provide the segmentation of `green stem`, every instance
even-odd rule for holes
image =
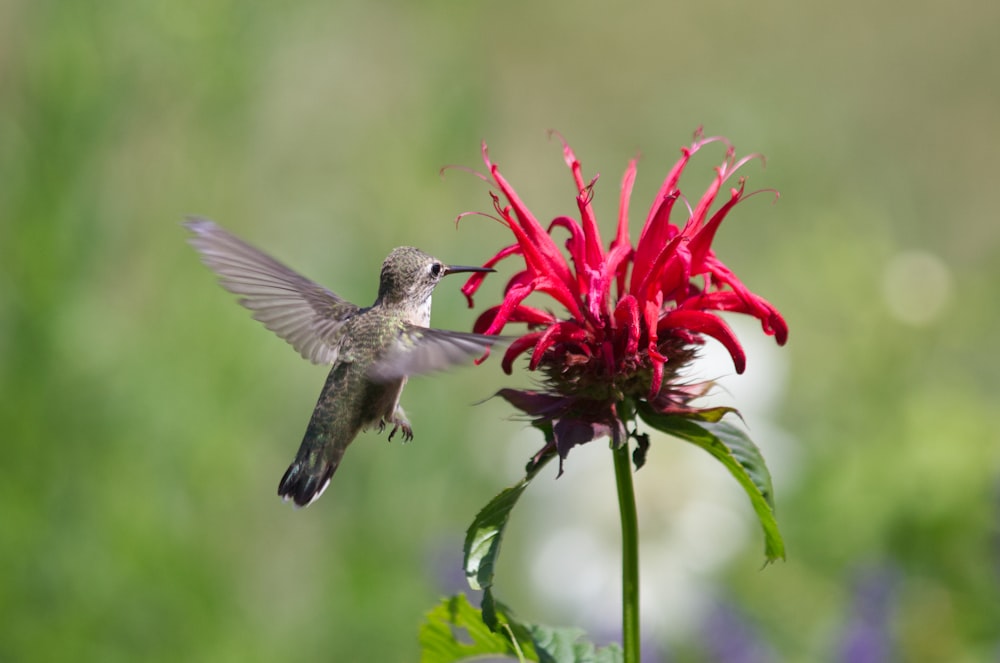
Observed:
[[[614,460],[622,533],[622,611],[624,663],[639,663],[640,655],[638,529],[636,508],[629,453],[629,445],[626,439],[616,448],[612,448]]]

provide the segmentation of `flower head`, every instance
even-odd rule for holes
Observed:
[[[525,265],[509,280],[502,303],[485,311],[474,324],[477,332],[496,335],[510,323],[526,323],[528,331],[511,342],[501,364],[508,374],[516,357],[530,352],[529,369],[544,375],[542,391],[504,389],[499,394],[542,425],[551,425],[551,441],[540,455],[556,450],[563,459],[573,446],[607,435],[618,444],[625,439],[624,422],[633,418],[636,406],[660,414],[696,414],[689,401],[704,393],[707,386],[683,384],[677,378],[678,370],[691,362],[706,336],[716,339],[727,349],[739,374],[745,369],[745,353],[731,329],[716,313],[724,311],[751,315],[759,320],[764,331],[784,345],[788,328],[778,311],[763,298],[753,293],[717,258],[711,246],[718,227],[736,205],[747,197],[742,176],[713,209],[725,182],[755,154],[737,160],[733,147],[722,138],[702,136],[700,130],[662,182],[635,245],[630,239],[628,214],[637,161],[630,161],[623,177],[615,236],[605,249],[591,203],[597,178],[586,181],[573,150],[562,140],[563,155],[576,187],[576,216],[558,216],[545,229],[488,157],[485,142],[482,151],[487,170],[485,177],[500,193],[491,192],[498,219],[510,229],[516,240],[484,264],[489,267],[518,255]],[[711,184],[692,207],[679,188],[679,179],[693,156],[706,145],[720,141],[727,152]],[[532,292],[547,294],[565,309],[559,314],[524,304]],[[470,303],[486,274],[474,274],[462,288]],[[556,232],[568,233],[563,253],[552,234]],[[686,220],[676,225],[677,207],[686,212]]]

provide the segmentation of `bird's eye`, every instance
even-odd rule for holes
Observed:
[[[432,276],[436,277],[440,275],[443,269],[442,263],[434,262],[430,267],[430,272]]]

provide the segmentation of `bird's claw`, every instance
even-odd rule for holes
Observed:
[[[404,442],[410,442],[414,437],[412,429],[409,424],[405,422],[394,423],[393,427],[388,436],[388,440],[391,441],[398,430],[402,429],[402,438]],[[384,429],[384,422],[382,426]]]

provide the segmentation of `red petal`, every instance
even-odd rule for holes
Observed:
[[[682,156],[674,165],[663,181],[651,207],[636,246],[635,263],[630,291],[634,292],[637,285],[646,279],[646,272],[658,250],[673,237],[669,220],[671,210],[679,194],[677,184],[691,156],[701,147],[697,144],[682,148]]]
[[[504,326],[521,301],[531,293],[532,289],[529,285],[517,285],[509,290],[499,308],[494,316],[493,320],[489,327],[480,333],[489,334],[497,334]]]
[[[721,187],[727,176],[725,167],[730,161],[733,154],[731,146],[727,152],[727,159],[722,166],[715,168],[716,176],[700,199],[697,205],[691,214],[682,232],[685,236],[692,237],[700,229],[711,205],[714,201]]]
[[[564,284],[568,290],[573,287],[573,281],[568,265],[552,239],[520,199],[515,191],[500,173],[498,167],[490,161],[485,141],[482,146],[482,155],[491,175],[499,188],[509,202],[517,219],[516,223],[510,216],[506,208],[499,210],[511,229],[517,237],[529,266],[542,273],[550,274]]]
[[[500,306],[494,306],[481,313],[474,323],[473,328],[473,333],[482,333],[489,329],[500,310]]]
[[[466,296],[469,307],[473,308],[473,296],[480,286],[488,273],[482,272],[474,272],[462,287],[461,292]],[[485,262],[482,267],[493,267],[500,261],[508,257],[520,253],[520,247],[517,243],[503,248],[496,254]]]
[[[570,238],[565,242],[575,267],[578,292],[585,292],[587,287],[584,278],[586,272],[585,239],[582,230],[575,220],[566,216],[562,216],[554,218],[549,227],[549,234],[556,227],[565,228],[570,234]]]
[[[713,277],[732,288],[733,292],[724,291],[705,294],[698,296],[690,306],[686,301],[681,308],[695,308],[734,311],[752,315],[762,322],[763,331],[774,336],[779,345],[784,345],[787,340],[788,328],[783,318],[774,306],[765,299],[752,292],[727,268],[710,254],[705,260]]]
[[[560,133],[553,132],[559,139],[562,144],[564,161],[571,170],[578,192],[577,202],[581,217],[582,228],[585,240],[585,247],[587,263],[594,268],[603,261],[603,245],[592,207],[590,202],[592,197],[592,187],[597,177],[588,185],[584,183],[580,163],[572,150]]]
[[[542,332],[531,332],[514,340],[507,349],[501,362],[502,369],[506,374],[511,374],[513,361],[521,354],[528,350],[536,343]]]
[[[537,340],[529,364],[529,370],[535,370],[543,357],[545,350],[552,346],[555,341],[554,337],[560,333],[561,327],[566,323],[557,323],[548,327]]]
[[[635,294],[637,286],[647,278],[646,270],[661,247],[674,237],[678,228],[669,222],[670,213],[675,202],[680,193],[677,186],[680,178],[691,157],[707,144],[723,140],[717,137],[704,138],[698,131],[694,142],[688,147],[682,148],[682,156],[675,164],[664,180],[654,200],[637,244],[632,277],[629,290]]]
[[[683,283],[687,282],[690,277],[690,257],[683,237],[678,235],[662,247],[656,257],[645,265],[645,277],[637,284],[635,280],[639,267],[638,261],[634,264],[632,283],[628,291],[635,295],[641,303],[647,300],[651,291],[657,289],[665,294]],[[664,280],[668,280],[671,287],[664,287]],[[665,279],[663,274],[669,274],[670,278]]]
[[[631,246],[628,227],[628,210],[637,170],[637,160],[632,158],[629,162],[622,179],[619,206],[619,210],[616,237],[611,246],[614,247],[626,244]]]
[[[742,183],[739,188],[731,190],[731,197],[712,217],[707,223],[694,234],[691,241],[690,248],[692,255],[692,272],[700,273],[706,257],[709,252],[717,230],[722,221],[733,207],[742,199],[743,189]]]
[[[619,302],[614,314],[614,321],[617,328],[625,330],[626,341],[624,350],[627,357],[637,353],[639,340],[641,335],[641,326],[637,300],[631,295],[625,295]]]
[[[648,274],[657,256],[667,244],[677,236],[679,229],[669,222],[670,212],[679,195],[676,190],[659,199],[650,214],[650,218],[644,227],[636,246],[633,262],[633,269],[629,287],[629,292],[636,293],[639,289],[641,284],[648,280]]]
[[[661,389],[663,376],[663,361],[658,361],[654,360],[652,367],[653,372],[648,399],[650,400],[654,399]]]
[[[602,277],[604,281],[610,285],[613,280],[616,284],[619,297],[623,296],[628,266],[628,261],[634,254],[629,236],[628,219],[628,210],[637,170],[637,159],[631,159],[623,176],[621,185],[617,229],[615,238],[612,242],[604,263]],[[602,309],[607,309],[610,292],[606,292],[604,301],[600,302]]]
[[[554,323],[557,319],[551,313],[527,306],[518,305],[509,313],[506,323],[525,323],[529,325],[546,325]],[[474,333],[482,333],[486,331],[495,319],[501,308],[500,306],[494,306],[483,312],[476,321],[473,327]]]
[[[664,331],[671,328],[683,329],[713,337],[721,343],[729,352],[732,358],[736,372],[740,374],[744,372],[746,363],[745,354],[735,335],[722,319],[713,314],[702,311],[675,309],[664,316],[658,325],[659,329]]]

